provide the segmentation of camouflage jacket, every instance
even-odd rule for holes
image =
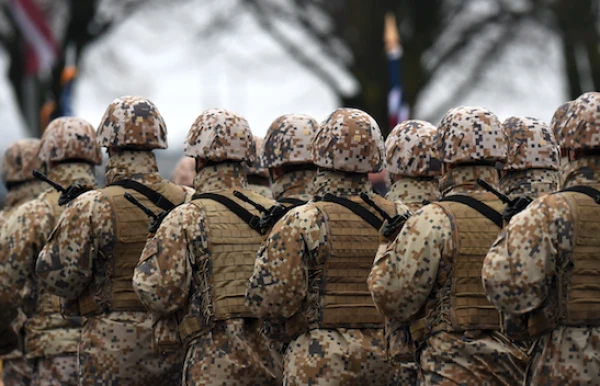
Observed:
[[[524,195],[534,198],[544,194],[547,194],[558,190],[559,184],[559,172],[551,169],[531,169],[519,171],[509,171],[504,177],[500,179],[499,186],[499,190],[513,199],[519,196]]]
[[[0,213],[0,234],[4,223],[9,219],[12,214],[18,207],[26,202],[35,198],[50,187],[47,184],[38,180],[29,180],[8,191],[6,199],[6,204],[4,208]]]
[[[300,170],[284,174],[279,178],[271,183],[271,189],[274,199],[278,201],[283,198],[293,198],[308,201],[312,198],[312,194],[314,190],[314,178],[317,171],[307,170]]]
[[[557,274],[557,266],[567,260],[575,245],[574,225],[576,220],[564,196],[560,193],[543,196],[532,203],[522,212],[514,217],[496,241],[486,257],[483,268],[483,283],[489,300],[500,310],[513,315],[522,315],[541,307],[553,296],[552,285]],[[558,385],[570,385],[595,384],[600,376],[598,353],[600,349],[600,328],[591,326],[582,328],[559,326],[550,333],[541,337],[535,344],[527,381],[531,384]],[[565,188],[575,185],[586,185],[600,189],[600,157],[593,157],[571,162],[565,169]]]
[[[440,197],[439,186],[439,182],[433,178],[415,178],[405,177],[399,179],[393,183],[386,195],[386,199],[394,202],[399,201],[406,205],[413,214],[424,205],[424,200],[431,202],[438,201]]]
[[[77,300],[87,286],[100,288],[108,272],[116,239],[115,230],[115,217],[108,197],[99,191],[90,191],[76,198],[63,213],[58,221],[57,225],[40,254],[36,266],[36,271],[51,292],[69,300]],[[106,167],[106,183],[110,184],[119,180],[128,179],[142,183],[152,189],[154,185],[163,181],[158,172],[157,164],[153,153],[144,151],[122,151],[110,158]],[[103,301],[101,291],[97,291],[98,301],[101,305]],[[190,197],[186,195],[186,201]]]
[[[28,357],[37,357],[54,354],[77,351],[81,323],[80,319],[65,319],[58,313],[40,314],[38,302],[44,297],[48,297],[47,290],[33,273],[36,259],[47,238],[51,233],[57,219],[46,194],[53,192],[52,188],[37,198],[19,207],[6,224],[0,242],[0,297],[4,302],[3,306],[14,309],[23,306],[28,318],[25,324],[27,353]],[[93,167],[86,164],[69,163],[58,165],[50,171],[49,178],[64,186],[68,186],[76,182],[92,188],[96,185]],[[58,200],[57,196],[52,199]]]

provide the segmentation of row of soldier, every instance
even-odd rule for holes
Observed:
[[[599,195],[600,93],[588,93],[558,109],[550,128],[534,118],[513,117],[500,124],[496,115],[482,108],[460,107],[448,111],[437,128],[424,121],[408,121],[397,126],[384,142],[376,122],[367,114],[357,109],[338,109],[319,125],[309,116],[293,114],[276,118],[266,134],[257,163],[269,170],[273,200],[249,189],[246,165],[255,164],[256,145],[245,118],[223,109],[206,110],[196,119],[186,138],[184,153],[194,161],[193,190],[160,178],[152,149],[167,148],[166,126],[154,104],[143,98],[123,97],[110,104],[96,133],[89,123],[77,118],[61,118],[50,123],[40,143],[20,142],[5,154],[4,180],[11,196],[0,233],[1,350],[5,353],[16,346],[24,326],[24,346],[4,357],[4,384],[27,384],[26,375],[34,373],[33,384],[132,385],[289,385],[520,384],[600,384],[600,363],[597,346],[597,257],[600,253]],[[50,178],[66,189],[45,191],[34,200],[23,203],[41,192],[42,185],[29,177],[36,158],[46,164]],[[386,199],[374,194],[367,176],[385,167],[392,183]],[[94,165],[101,163],[100,146],[108,148],[107,187],[95,189]],[[486,183],[508,195],[501,199],[485,189]],[[567,157],[559,171],[559,144]]]

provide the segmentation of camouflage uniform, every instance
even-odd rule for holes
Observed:
[[[179,334],[187,349],[183,372],[183,385],[276,385],[281,383],[281,368],[280,355],[260,333],[260,321],[244,306],[243,289],[252,269],[257,250],[260,245],[261,235],[224,205],[207,197],[207,193],[230,199],[254,215],[260,214],[254,207],[237,199],[232,192],[237,190],[259,204],[268,208],[275,203],[249,190],[242,161],[254,162],[255,145],[246,120],[237,114],[221,109],[212,109],[204,112],[197,118],[187,137],[184,150],[186,156],[199,158],[202,165],[195,178],[197,193],[191,203],[176,208],[165,218],[155,236],[147,242],[134,276],[134,287],[142,302],[150,309],[163,316],[176,313],[180,318]]]
[[[51,188],[34,200],[28,202],[17,209],[4,226],[0,243],[0,306],[16,309],[22,305],[28,318],[25,324],[25,346],[27,357],[35,361],[33,385],[51,385],[55,384],[78,385],[76,352],[82,325],[81,318],[63,318],[60,313],[60,302],[58,297],[50,294],[33,273],[36,259],[64,207],[58,205],[60,193]],[[50,172],[49,178],[65,187],[77,183],[89,190],[95,186],[94,166],[101,163],[100,147],[95,144],[95,134],[91,125],[80,118],[59,118],[52,121],[44,133],[37,158],[46,163]]]
[[[501,179],[499,185],[500,191],[512,198],[522,195],[534,197],[553,192],[558,189],[559,181],[558,175],[560,150],[552,133],[544,123],[534,118],[522,117],[510,117],[501,124],[508,143],[508,157],[504,168],[507,172]]]
[[[332,202],[323,201],[310,203],[293,209],[278,222],[259,251],[253,274],[247,285],[246,304],[260,317],[273,321],[285,321],[284,339],[289,343],[284,353],[284,385],[346,385],[350,384],[387,385],[392,383],[394,374],[385,356],[384,321],[375,309],[366,285],[367,272],[379,243],[379,232],[348,209]],[[353,109],[337,109],[321,124],[313,142],[313,160],[320,169],[315,179],[315,195],[327,198],[327,193],[348,199],[371,211],[358,195],[365,193],[391,216],[395,215],[396,209],[392,203],[372,193],[367,173],[380,170],[383,162],[383,139],[375,121],[366,113]]]
[[[554,135],[556,140],[559,144],[561,143],[562,127],[565,122],[568,113],[573,101],[570,101],[565,103],[558,107],[553,116],[551,121],[550,128]],[[569,161],[567,155],[567,149],[560,148],[560,162],[559,183],[561,188],[564,181],[564,168],[568,166]]]
[[[176,384],[180,382],[182,355],[181,351],[156,352],[153,334],[154,318],[137,299],[131,284],[133,268],[139,257],[146,238],[150,220],[136,207],[123,198],[124,192],[128,192],[157,212],[157,204],[136,191],[119,185],[123,181],[133,181],[164,195],[175,204],[183,202],[186,196],[184,189],[160,178],[152,148],[167,148],[166,126],[156,107],[148,100],[136,97],[122,97],[110,104],[102,120],[97,135],[99,145],[109,147],[110,155],[106,168],[107,187],[85,193],[73,201],[63,213],[38,258],[35,270],[50,292],[65,298],[65,313],[87,316],[87,320],[82,330],[78,353],[80,385],[121,385]]]
[[[263,139],[254,135],[254,140],[256,148],[256,151],[254,155],[254,160],[247,169],[246,167],[248,184],[248,189],[261,195],[268,198],[273,198],[271,190],[269,186],[269,176],[268,171],[261,166],[259,160],[259,149],[262,147]]]
[[[171,181],[176,184],[185,186],[193,188],[194,178],[196,174],[195,167],[195,159],[187,157],[183,157],[177,164],[174,169],[171,176]]]
[[[420,382],[427,385],[515,385],[521,382],[527,358],[525,354],[512,344],[500,332],[499,315],[486,300],[481,283],[479,266],[500,228],[471,207],[458,202],[447,201],[426,205],[408,220],[396,239],[378,251],[369,280],[369,285],[376,305],[384,315],[399,322],[410,322],[410,333],[417,346],[416,358],[421,371]],[[474,198],[497,210],[502,210],[502,203],[492,194],[481,189],[475,182],[479,177],[496,186],[499,178],[494,167],[485,165],[506,158],[506,144],[497,117],[485,109],[470,107],[460,107],[450,110],[442,120],[437,145],[440,159],[446,167],[440,185],[443,198],[462,195]]]
[[[14,143],[5,151],[2,170],[2,180],[6,185],[8,190],[6,206],[0,213],[0,240],[3,225],[22,204],[34,198],[48,188],[47,184],[33,178],[32,173],[34,169],[40,169],[43,165],[37,157],[40,141],[36,139],[24,139]],[[21,349],[10,346],[0,345],[0,348],[5,355],[0,356],[3,363],[2,380],[6,386],[11,385],[29,385],[33,371],[31,363],[25,358]],[[18,312],[18,317],[12,320],[6,311],[2,321],[7,323],[12,321],[11,325],[5,325],[0,321],[1,329],[9,329],[11,336],[13,330],[23,340],[23,326],[26,318],[23,312]],[[3,342],[10,341],[2,332],[0,336]]]
[[[483,266],[483,282],[489,300],[502,311],[517,316],[528,315],[528,331],[536,340],[527,373],[527,383],[534,385],[597,385],[600,378],[600,326],[597,279],[599,274],[598,259],[600,252],[598,245],[600,205],[584,194],[572,192],[561,192],[544,196],[531,203],[523,212],[514,217],[489,251]],[[561,147],[569,150],[600,149],[600,93],[587,93],[579,97],[572,106],[559,138]],[[580,158],[570,162],[566,171],[565,188],[580,185],[600,189],[600,156],[585,154]]]
[[[429,202],[436,202],[439,198],[439,182],[435,177],[441,175],[441,165],[435,154],[435,136],[437,132],[437,128],[428,122],[416,120],[410,120],[398,124],[387,137],[385,145],[386,149],[385,167],[390,177],[392,184],[385,198],[394,202],[399,201],[406,205],[412,213],[416,213],[422,206]],[[404,385],[413,385],[417,383],[417,368],[413,358],[407,355],[415,349],[402,343],[409,341],[407,324],[401,324],[387,318],[386,323],[386,336],[388,340],[388,356],[393,360],[400,362],[396,383]]]
[[[288,114],[276,118],[270,126],[260,151],[260,165],[266,169],[283,168],[283,173],[275,179],[271,170],[271,188],[274,199],[279,200],[289,198],[307,201],[311,199],[314,187],[313,182],[317,167],[312,164],[311,143],[318,124],[313,118],[302,114]]]

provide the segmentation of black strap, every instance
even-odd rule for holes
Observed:
[[[472,197],[463,195],[451,195],[441,199],[440,202],[455,202],[460,203],[466,205],[475,210],[485,217],[492,221],[494,224],[500,228],[503,228],[503,222],[502,215],[492,208],[480,201]]]
[[[359,204],[345,198],[335,196],[329,193],[324,196],[323,201],[335,203],[339,205],[343,206],[350,210],[355,214],[359,216],[377,230],[381,228],[383,224],[383,220],[378,217],[371,212],[367,209],[363,207]]]
[[[173,209],[177,205],[175,205],[163,195],[136,181],[130,180],[124,179],[126,180],[120,180],[108,185],[109,186],[120,186],[126,189],[130,189],[135,191],[149,199],[155,205],[165,211],[169,211]]]
[[[283,198],[279,200],[278,201],[278,202],[286,204],[290,204],[296,206],[304,205],[308,202],[300,199],[298,199],[289,197],[287,198]]]
[[[579,185],[575,186],[573,186],[562,190],[561,192],[575,192],[584,194],[588,196],[593,199],[595,203],[600,204],[600,191],[593,188],[589,186]]]
[[[260,218],[253,214],[231,199],[227,197],[218,194],[212,193],[204,193],[198,194],[199,193],[192,195],[192,200],[201,199],[207,199],[215,201],[223,205],[236,215],[252,228],[256,231],[260,233]]]

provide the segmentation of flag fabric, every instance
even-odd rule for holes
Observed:
[[[385,26],[384,37],[388,66],[388,72],[390,85],[388,96],[388,112],[389,128],[391,129],[399,123],[409,119],[409,109],[403,95],[402,78],[402,56],[403,52],[394,15],[392,13],[388,13],[385,18]]]
[[[59,54],[59,49],[57,43],[42,11],[33,0],[11,0],[11,9],[12,13],[20,32],[23,36],[26,43],[26,66],[25,71],[27,75],[35,75],[44,71],[50,71]]]

